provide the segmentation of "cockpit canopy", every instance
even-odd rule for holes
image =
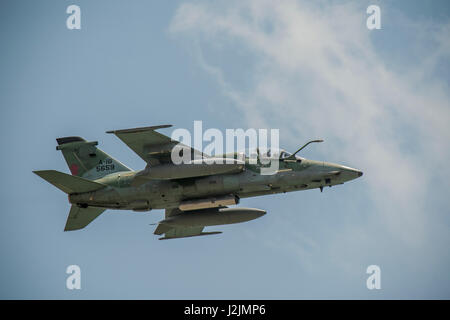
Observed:
[[[282,159],[286,158],[292,155],[292,154],[286,151],[281,151],[280,156],[279,158]]]
[[[273,159],[284,159],[289,157],[293,155],[283,149],[260,148],[259,149],[259,155],[262,157]],[[255,148],[251,149],[246,149],[245,152],[246,157],[251,158],[255,158],[255,160],[258,156],[258,150]],[[301,160],[302,158],[298,156],[295,156],[296,159]]]

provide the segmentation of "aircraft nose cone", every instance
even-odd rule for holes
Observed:
[[[358,178],[362,176],[363,174],[363,172],[359,170],[355,169],[353,169],[350,171],[352,175],[354,178]]]
[[[360,170],[353,168],[345,166],[339,166],[340,170],[343,170],[344,178],[346,180],[352,180],[361,177],[363,174],[364,173]]]
[[[266,211],[265,210],[257,209],[258,210],[254,212],[256,217],[260,217],[266,214]]]

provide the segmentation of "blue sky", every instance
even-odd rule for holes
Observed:
[[[194,299],[239,298],[247,299],[360,298],[449,298],[450,240],[448,147],[450,111],[449,98],[450,13],[448,1],[318,1],[282,1],[275,6],[273,1],[132,1],[77,1],[3,1],[0,6],[0,82],[2,175],[0,228],[1,232],[0,297],[5,299],[92,298]],[[193,120],[202,120],[204,128],[280,128],[280,145],[293,151],[310,138],[324,138],[326,142],[303,151],[303,157],[340,163],[364,170],[363,178],[338,187],[242,200],[241,205],[265,209],[269,213],[260,219],[247,223],[206,229],[223,231],[223,235],[159,242],[150,225],[164,217],[161,210],[144,213],[108,211],[83,231],[66,233],[62,232],[69,209],[66,195],[35,176],[31,170],[50,169],[69,172],[61,154],[55,151],[56,137],[76,135],[99,142],[99,147],[134,169],[144,168],[144,162],[114,136],[105,134],[107,130],[171,123],[177,128],[193,129]],[[65,286],[67,265],[79,264],[82,274],[82,290],[68,291]],[[67,30],[65,9],[72,3],[81,6],[82,30]],[[381,267],[382,290],[367,290],[365,269],[373,263]],[[369,31],[366,27],[367,5],[376,3],[381,7],[382,29]]]

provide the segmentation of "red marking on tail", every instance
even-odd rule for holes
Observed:
[[[78,170],[79,168],[75,163],[70,166],[70,170],[72,174],[72,175],[76,175],[78,174]]]

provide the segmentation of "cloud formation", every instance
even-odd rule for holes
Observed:
[[[201,2],[185,3],[178,8],[169,29],[172,34],[186,39],[191,43],[200,66],[216,80],[224,94],[232,100],[235,107],[244,115],[249,126],[258,127],[283,127],[283,135],[293,137],[324,137],[327,142],[327,158],[335,158],[365,171],[364,179],[371,202],[375,204],[377,213],[387,229],[409,245],[418,247],[435,222],[427,196],[429,188],[443,188],[448,190],[450,174],[446,163],[449,158],[450,114],[448,80],[438,75],[440,66],[450,57],[450,24],[419,23],[399,15],[397,25],[407,26],[409,41],[405,41],[404,58],[389,60],[389,52],[377,46],[375,39],[390,31],[384,24],[394,28],[396,24],[382,19],[382,30],[369,31],[366,27],[366,11],[361,3],[347,2],[328,5],[323,2],[289,1],[280,2],[253,0],[254,1]],[[227,59],[230,55],[243,60],[246,67],[236,72],[244,80],[236,82],[226,69],[232,68]],[[292,139],[288,142],[299,144]]]

